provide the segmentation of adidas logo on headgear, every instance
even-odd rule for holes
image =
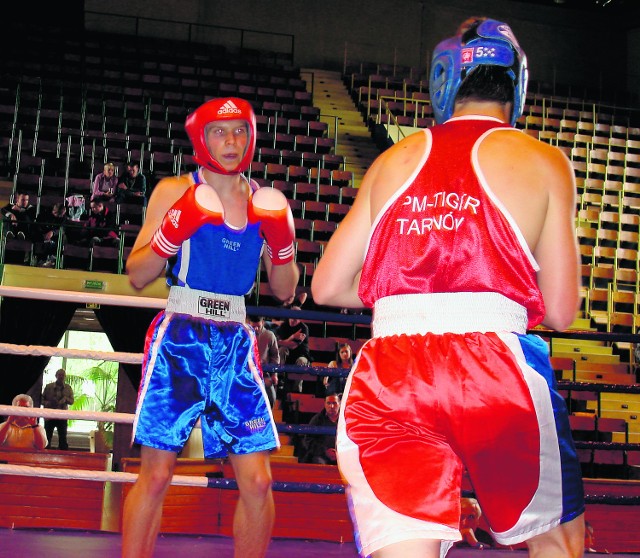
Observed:
[[[232,102],[234,101],[228,100],[218,111],[218,115],[227,114],[242,114],[242,111]]]

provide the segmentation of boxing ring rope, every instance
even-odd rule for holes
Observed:
[[[82,304],[90,303],[106,305],[153,309],[162,309],[166,307],[166,298],[160,298],[125,295],[112,295],[104,293],[83,292],[51,289],[17,287],[0,285],[0,297],[20,298],[42,300],[49,300]],[[327,321],[357,325],[367,325],[371,323],[371,316],[367,314],[345,314],[334,312],[311,310],[293,310],[283,307],[257,306],[246,306],[247,315],[258,314],[267,317],[294,317],[302,320],[319,321]],[[616,341],[635,343],[640,343],[640,334],[614,333],[616,334],[581,330],[559,331],[540,328],[534,328],[527,332],[552,338],[568,338],[590,340],[610,341],[614,336]]]
[[[104,294],[47,289],[0,286],[0,296],[42,300],[51,300],[81,304],[89,303],[142,308],[163,309],[166,305],[166,299],[122,295],[116,296]],[[61,356],[69,358],[82,358],[134,364],[142,364],[143,354],[77,350],[73,349],[0,343],[0,353],[17,354],[28,356]],[[139,475],[132,473],[103,471],[55,470],[48,468],[0,464],[0,474],[100,481],[105,482],[135,482]],[[133,424],[134,414],[107,412],[73,411],[52,409],[28,408],[0,405],[0,415],[6,415],[83,420]],[[227,479],[173,475],[171,485],[232,489],[238,489],[235,479]],[[344,493],[344,485],[277,482],[273,481],[272,490],[285,492]],[[278,431],[285,433],[328,434],[335,433],[335,428],[298,425],[277,424]],[[316,367],[312,372],[305,367],[289,366],[265,366],[265,371],[309,373],[332,376],[341,374],[340,370]],[[258,311],[264,316],[294,315],[293,311],[275,307],[273,312],[261,307]],[[324,313],[321,318],[335,319],[331,313]],[[248,307],[247,313],[256,312],[258,308]],[[343,316],[335,316],[336,320],[345,321]]]
[[[11,354],[25,356],[52,356],[68,358],[110,361],[131,364],[142,364],[144,354],[138,353],[99,351],[88,351],[80,349],[76,349],[30,345],[24,345],[5,343],[0,343],[0,354]],[[268,364],[263,366],[263,370],[269,372],[283,372],[338,377],[347,375],[349,373],[338,369],[318,366],[308,367],[293,365],[278,365]]]
[[[77,411],[58,409],[51,409],[5,405],[0,405],[0,415],[6,415],[55,419],[61,419],[82,420],[102,422],[112,422],[122,424],[133,424],[135,415],[126,413],[110,412]]]
[[[0,353],[27,356],[45,356],[49,357],[56,356],[66,358],[100,360],[118,362],[128,364],[141,364],[143,359],[142,354],[137,353],[94,351],[89,351],[77,349],[51,347],[31,345],[23,345],[4,343],[0,343]]]
[[[134,483],[139,475],[132,473],[101,471],[87,471],[71,469],[55,470],[51,468],[4,464],[0,463],[0,474],[39,477],[125,483]],[[6,405],[0,405],[0,415],[7,415],[46,418],[103,421],[124,424],[133,424],[134,414],[107,412],[75,411],[63,410],[21,407]],[[290,482],[273,481],[272,490],[283,492],[310,492],[322,494],[344,493],[345,489],[343,485],[332,484]],[[227,479],[181,475],[173,475],[171,483],[173,485],[208,488],[237,489],[237,482],[233,479]],[[277,424],[278,432],[325,435],[335,434],[335,427],[327,426],[293,425]]]
[[[58,301],[82,304],[88,303],[141,308],[163,309],[166,305],[166,299],[157,298],[57,290],[49,289],[0,286],[0,297],[7,297]],[[58,356],[110,361],[132,364],[142,364],[143,355],[136,353],[110,352],[0,343],[0,353],[18,354],[29,356]],[[64,469],[58,471],[50,468],[0,464],[0,474],[129,483],[135,482],[138,476],[134,473]],[[0,405],[0,415],[7,415],[112,422],[122,424],[133,424],[134,414],[111,412],[99,412],[17,407],[9,405]],[[340,314],[328,312],[293,310],[280,307],[247,307],[247,314],[258,314],[268,317],[291,317],[310,320],[370,324],[370,316],[362,314]],[[235,479],[173,475],[171,485],[229,489],[238,489]],[[287,492],[344,493],[345,485],[273,481],[273,490]],[[339,377],[349,373],[336,368],[316,367],[304,367],[292,365],[266,365],[263,370],[273,372],[284,372]],[[640,386],[623,386],[603,384],[596,386],[579,382],[562,381],[558,383],[560,389],[603,391],[620,391],[621,386],[627,392],[640,393]],[[331,435],[335,433],[335,427],[288,424],[279,423],[275,425],[280,433]],[[631,451],[640,451],[640,444],[608,442],[596,442],[576,441],[576,447],[582,449],[613,449]],[[631,505],[640,505],[640,497],[585,495],[587,503]],[[578,336],[587,339],[602,339],[603,335],[592,332],[573,332],[569,333],[563,332],[547,332],[559,337]],[[636,342],[640,339],[639,335],[623,335],[624,340]],[[547,330],[533,330],[533,332],[544,335]]]
[[[63,469],[57,470],[45,467],[38,467],[4,464],[0,463],[0,474],[64,479],[69,480],[83,480],[103,482],[133,483],[138,479],[138,474],[132,473],[105,471],[89,471],[73,469]],[[331,484],[272,481],[272,490],[280,492],[310,492],[318,494],[330,494],[345,493],[344,485]],[[205,488],[216,488],[234,490],[238,488],[235,479],[179,475],[173,474],[171,486],[187,486]]]
[[[55,419],[61,419],[84,420],[102,422],[112,422],[122,424],[134,424],[134,414],[111,412],[77,411],[67,410],[21,407],[6,405],[0,405],[0,416],[7,415]],[[309,425],[277,423],[276,425],[278,432],[292,434],[304,434],[333,435],[336,431],[335,426],[313,426]],[[577,449],[633,451],[640,451],[640,444],[636,443],[623,442],[577,441],[575,443]]]
[[[40,300],[46,300],[84,304],[88,303],[105,305],[152,309],[162,309],[166,307],[166,298],[159,298],[128,295],[114,295],[103,293],[36,288],[29,288],[0,285],[0,297],[18,298]],[[292,310],[284,307],[246,306],[247,315],[258,314],[268,317],[293,317],[318,321],[329,321],[356,324],[369,324],[371,320],[370,316],[363,314],[341,314],[336,312],[299,310]]]
[[[55,419],[61,419],[82,420],[102,422],[112,422],[120,424],[133,424],[135,415],[127,413],[86,411],[53,409],[14,406],[10,405],[0,405],[0,415],[6,415]],[[330,435],[335,433],[335,427],[327,426],[316,426],[293,424],[286,424],[280,423],[276,425],[279,432],[286,433],[309,434]]]
[[[12,465],[0,464],[0,474],[51,478],[123,483],[134,483],[139,475],[133,473],[102,471],[89,471],[69,469],[55,470],[50,468]],[[272,481],[272,490],[279,492],[309,492],[317,494],[340,494],[345,493],[345,485],[314,483]],[[172,486],[186,486],[204,488],[213,488],[233,490],[237,489],[236,479],[229,479],[180,475],[173,475],[171,483]],[[590,495],[586,494],[585,499],[586,503],[594,504],[623,505],[634,506],[640,504],[640,496],[626,496]],[[464,490],[462,494],[465,498],[474,496],[473,492]]]
[[[134,483],[139,475],[132,473],[101,471],[87,471],[71,469],[55,470],[49,468],[4,464],[0,463],[0,474],[66,479],[87,480],[103,482]],[[124,424],[133,424],[134,414],[110,412],[74,411],[65,410],[19,407],[8,405],[0,405],[0,415],[28,416],[29,417],[103,421]],[[333,494],[346,492],[344,485],[332,484],[272,481],[272,490],[282,492],[309,492],[319,494]],[[179,475],[173,475],[171,485],[207,488],[237,489],[237,482],[233,479]],[[281,433],[289,433],[327,435],[335,434],[335,427],[327,426],[293,425],[278,423],[277,430]],[[640,497],[596,495],[585,495],[585,502],[595,504],[626,505],[640,505]],[[576,441],[575,446],[580,449],[606,449],[640,451],[640,444],[605,442]],[[463,496],[473,496],[472,492],[463,490]]]
[[[134,414],[111,412],[78,411],[55,409],[20,407],[8,405],[0,405],[0,416],[7,415],[55,419],[61,419],[84,420],[102,422],[112,422],[122,424],[134,424]],[[333,435],[336,431],[335,426],[313,426],[309,425],[277,423],[276,425],[278,432],[292,434],[304,434]],[[640,444],[636,443],[591,441],[576,441],[575,444],[577,449],[592,449],[634,451],[640,451]]]
[[[136,481],[138,474],[106,471],[87,471],[70,469],[56,470],[49,468],[4,464],[0,463],[0,474],[107,482],[132,483]],[[47,418],[63,418],[79,420],[93,420],[115,422],[123,424],[132,424],[134,414],[29,408],[0,405],[0,415],[8,415]],[[308,492],[324,494],[344,493],[345,489],[344,485],[315,483],[285,482],[273,481],[272,486],[273,491],[290,492]],[[227,479],[181,475],[174,475],[171,482],[172,485],[208,488],[237,489],[237,485],[234,479]],[[278,432],[326,435],[335,434],[335,426],[318,426],[277,424]],[[576,447],[580,449],[595,449],[640,450],[640,444],[608,442],[598,442],[576,441]],[[640,497],[586,495],[586,501],[590,503],[624,505],[640,505]]]
[[[39,288],[30,288],[7,286],[0,286],[0,297],[4,296],[12,298],[19,298],[39,300],[46,300],[84,304],[88,303],[141,308],[154,309],[163,309],[166,305],[166,299],[162,298],[142,297],[127,295],[112,295],[101,293],[82,292]]]

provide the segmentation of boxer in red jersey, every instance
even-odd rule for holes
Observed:
[[[584,499],[580,468],[570,432],[566,407],[556,388],[545,341],[526,331],[540,323],[560,331],[574,322],[579,303],[578,254],[574,230],[575,182],[571,164],[561,151],[512,128],[522,111],[527,83],[526,58],[507,24],[484,18],[473,18],[434,50],[430,83],[431,98],[438,126],[411,135],[385,151],[368,170],[352,208],[328,244],[314,274],[311,292],[317,305],[373,308],[372,337],[361,349],[347,383],[338,428],[338,464],[349,485],[348,495],[361,556],[410,558],[441,557],[459,537],[461,477],[465,468],[495,539],[504,546],[526,541],[530,555],[538,558],[581,557],[584,538]]]

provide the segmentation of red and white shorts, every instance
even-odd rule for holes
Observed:
[[[360,351],[347,384],[338,427],[337,447],[339,468],[349,484],[348,493],[360,552],[364,556],[396,542],[414,539],[440,539],[443,551],[460,538],[459,527],[462,473],[466,468],[477,499],[497,541],[506,545],[519,543],[580,515],[584,510],[581,470],[571,436],[566,407],[556,390],[554,374],[549,362],[547,344],[537,336],[503,331],[465,332],[467,312],[483,311],[488,299],[475,309],[469,303],[450,305],[437,327],[453,328],[456,333],[436,332],[417,333],[415,327],[430,327],[422,313],[419,326],[413,318],[422,300],[401,305],[400,319],[376,306],[375,320],[382,324]],[[484,315],[492,314],[488,321],[495,328],[503,311],[508,328],[526,331],[526,319],[514,318],[510,310],[493,312],[492,307]]]

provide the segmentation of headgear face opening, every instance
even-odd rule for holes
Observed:
[[[221,98],[208,101],[189,114],[185,123],[185,130],[192,144],[194,152],[194,158],[197,163],[216,173],[227,175],[238,174],[248,169],[252,161],[256,143],[256,119],[251,104],[240,98]],[[248,139],[244,154],[239,164],[233,169],[228,171],[212,156],[207,145],[205,131],[209,123],[229,120],[246,120],[248,127]]]
[[[452,117],[456,97],[462,83],[477,67],[487,65],[504,67],[514,86],[513,106],[510,123],[513,126],[521,115],[524,107],[528,77],[526,56],[508,25],[495,20],[481,18],[470,24],[462,26],[457,35],[443,41],[436,46],[433,53],[429,84],[430,96],[436,122],[440,124]]]

